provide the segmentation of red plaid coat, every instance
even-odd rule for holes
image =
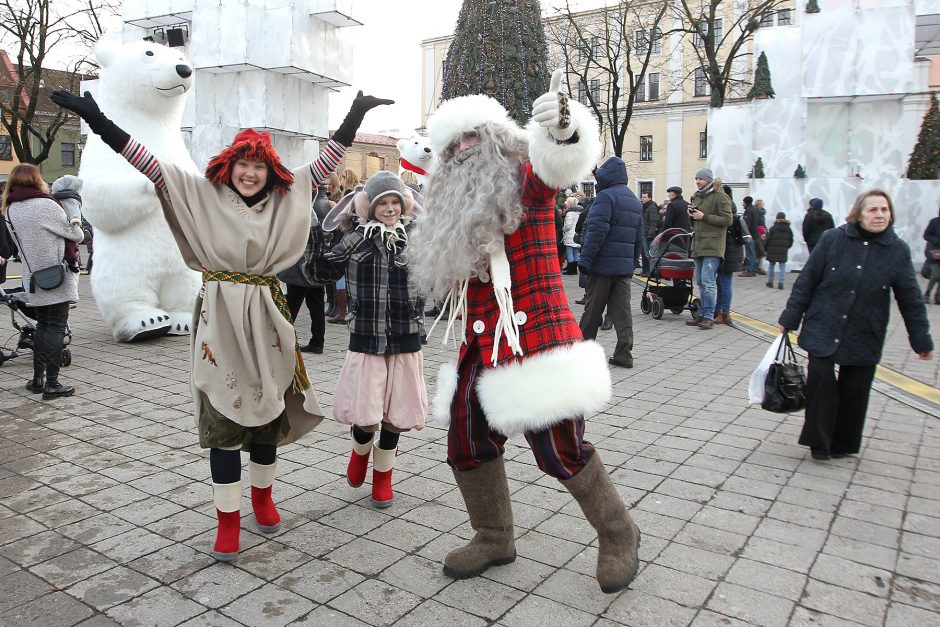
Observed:
[[[556,189],[548,186],[534,174],[531,163],[520,164],[521,194],[520,202],[526,210],[520,228],[505,238],[505,247],[510,267],[512,297],[516,319],[519,323],[520,342],[525,357],[583,339],[579,327],[569,307],[561,275],[554,220],[554,205]],[[474,278],[469,281],[467,296],[466,344],[461,346],[461,360],[471,344],[476,342],[485,366],[491,366],[496,324],[500,314],[491,282]],[[503,338],[499,346],[497,364],[525,359],[514,355]]]

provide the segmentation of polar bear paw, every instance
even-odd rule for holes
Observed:
[[[135,342],[165,336],[169,332],[171,324],[169,314],[160,310],[138,312],[120,321],[115,326],[115,338],[123,342]]]
[[[191,329],[192,312],[186,312],[174,312],[169,314],[170,328],[167,334],[173,336],[183,336],[190,335]]]

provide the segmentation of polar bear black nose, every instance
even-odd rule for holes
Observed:
[[[429,147],[425,147],[424,150],[424,152],[429,153],[431,153],[431,148]]]
[[[191,76],[193,72],[192,68],[187,65],[179,64],[181,65],[176,65],[176,71],[181,78],[187,78]]]

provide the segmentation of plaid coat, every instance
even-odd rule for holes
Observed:
[[[386,250],[380,232],[368,239],[359,227],[347,233],[330,251],[317,250],[323,246],[320,237],[311,236],[305,256],[305,274],[316,282],[333,282],[345,273],[347,285],[347,319],[350,332],[349,351],[374,354],[394,354],[421,351],[420,334],[424,323],[423,300],[411,293],[408,284],[408,269],[401,257],[406,244],[399,242],[393,251]]]
[[[557,248],[554,218],[554,200],[556,189],[548,186],[534,174],[531,163],[520,164],[521,203],[526,212],[519,228],[505,237],[505,248],[510,267],[513,303],[516,319],[520,326],[520,344],[525,356],[531,356],[559,346],[568,345],[582,339],[580,329],[569,307],[564,290]],[[469,281],[467,296],[468,317],[465,330],[466,343],[461,348],[461,359],[472,342],[478,345],[483,364],[487,366],[491,364],[495,337],[494,333],[499,314],[496,298],[488,276],[487,281],[475,277]],[[499,346],[497,364],[525,360],[514,355],[503,339]]]

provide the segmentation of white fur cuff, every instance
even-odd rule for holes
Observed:
[[[233,482],[235,483],[223,484],[213,483],[213,498],[215,506],[220,512],[232,512],[239,511],[242,493],[242,489],[241,482]]]
[[[502,366],[486,370],[479,378],[477,392],[488,422],[493,429],[507,436],[525,432],[542,430],[569,418],[597,413],[609,403],[611,396],[611,380],[603,348],[595,341],[583,341],[555,349]]]
[[[457,365],[454,360],[440,365],[438,372],[435,387],[435,392],[431,406],[431,413],[436,425],[445,429],[449,427],[451,416],[450,411],[454,395],[457,389],[458,381]]]
[[[264,465],[249,461],[248,466],[250,483],[252,487],[263,488],[267,488],[272,486],[276,476],[276,463],[268,465]]]
[[[529,145],[529,155],[535,174],[549,186],[560,189],[568,186],[587,177],[600,155],[601,146],[597,122],[591,112],[585,107],[576,101],[569,99],[569,104],[571,115],[571,127],[577,132],[579,140],[573,144],[557,143],[548,130],[532,120],[527,126]]]

